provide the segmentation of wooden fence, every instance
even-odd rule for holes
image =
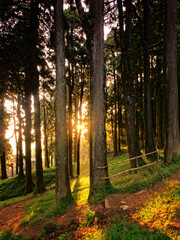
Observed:
[[[104,169],[109,167],[115,165],[126,162],[133,160],[137,159],[136,160],[136,164],[137,166],[136,168],[132,168],[116,174],[108,177],[101,178],[101,180],[110,179],[116,177],[125,173],[137,170],[139,173],[139,170],[153,165],[158,163],[162,161],[160,160],[159,155],[159,151],[157,148],[157,150],[150,153],[145,154],[141,155],[128,159],[114,163],[110,164],[106,166],[101,167],[97,167],[97,169]],[[157,153],[157,161],[156,161],[152,163],[146,164],[142,166],[139,167],[138,163],[138,159],[142,157],[148,156],[153,154]]]

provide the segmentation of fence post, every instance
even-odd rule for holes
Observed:
[[[136,155],[136,167],[138,168],[139,167],[138,163],[138,159]],[[138,174],[139,176],[139,169],[137,169]]]
[[[158,172],[159,170],[159,149],[157,149],[157,162]]]

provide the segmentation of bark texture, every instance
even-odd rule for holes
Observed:
[[[126,0],[125,2],[126,6],[126,10],[125,19],[126,29],[124,33],[123,28],[123,14],[122,1],[120,0],[118,2],[119,17],[120,31],[121,46],[122,56],[123,69],[122,72],[123,84],[123,88],[125,99],[125,117],[126,123],[127,137],[128,147],[129,157],[131,158],[136,156],[141,155],[139,144],[139,142],[136,125],[135,120],[135,111],[134,90],[134,81],[133,76],[131,59],[132,43],[132,1],[130,0]],[[134,160],[130,162],[132,168],[137,166],[136,165],[136,160]]]
[[[144,51],[144,95],[145,115],[145,149],[146,153],[152,152],[155,148],[154,144],[153,131],[153,123],[152,108],[151,91],[151,87],[150,68],[150,58],[149,54],[150,38],[150,0],[143,0],[144,16],[144,39],[143,43]]]
[[[104,7],[104,1],[102,0],[97,1],[95,0],[90,1],[90,9],[88,14],[84,12],[80,0],[76,0],[76,3],[82,23],[85,32],[87,37],[87,48],[90,60],[90,194],[98,185],[101,186],[107,182],[100,179],[109,175],[107,169],[101,170],[97,169],[97,167],[101,167],[107,165],[106,150],[106,142],[105,119],[105,89],[104,66],[104,29],[103,31],[104,21],[103,13]]]
[[[179,131],[178,110],[179,112],[178,105],[178,93],[177,70],[177,1],[175,0],[166,0],[166,8],[167,18],[166,25],[167,23],[166,36],[166,91],[166,101],[167,107],[166,126],[166,136],[165,157],[165,161],[167,162],[171,162],[172,160],[172,156],[173,152],[179,152]]]
[[[56,184],[55,188],[56,192],[56,200],[58,203],[61,199],[70,195],[70,187],[68,171],[68,152],[67,137],[66,114],[66,90],[65,71],[65,67],[64,44],[64,34],[63,11],[63,0],[56,0],[55,6],[56,32],[56,100],[55,104],[56,118],[56,127],[55,131],[56,135]]]

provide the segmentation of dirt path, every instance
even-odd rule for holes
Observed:
[[[147,200],[153,197],[162,192],[166,184],[162,181],[155,184],[147,190],[147,189],[141,191],[137,193],[114,194],[106,197],[105,202],[105,206],[93,206],[83,205],[79,206],[75,205],[70,206],[65,212],[61,215],[56,216],[50,219],[46,219],[30,227],[25,227],[19,226],[21,220],[25,215],[24,205],[29,201],[33,200],[31,199],[27,200],[11,205],[0,210],[0,230],[13,228],[15,233],[20,233],[26,236],[30,236],[31,237],[35,236],[39,236],[42,230],[44,224],[49,222],[51,220],[58,224],[61,224],[69,228],[75,225],[79,224],[79,220],[84,218],[83,212],[89,209],[96,211],[98,218],[100,222],[96,224],[103,224],[116,216],[123,219],[125,215],[131,222],[132,220],[132,214],[143,206]],[[180,170],[167,179],[171,180],[175,180],[180,181]],[[96,228],[96,226],[93,227]]]

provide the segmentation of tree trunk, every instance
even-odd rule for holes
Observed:
[[[74,122],[75,120],[74,127],[75,125],[74,130],[75,132],[74,137],[74,163],[78,162],[77,161],[77,150],[78,134],[78,111],[79,95],[77,94],[75,94],[75,118]]]
[[[84,70],[82,64],[81,67],[81,86],[80,101],[79,111],[80,121],[80,127],[82,124],[82,102],[84,91]],[[80,128],[78,136],[77,149],[77,176],[81,175],[80,174],[80,148],[81,132],[81,128]]]
[[[1,178],[2,180],[7,179],[6,164],[5,154],[5,150],[4,149],[1,155]]]
[[[131,158],[136,156],[141,155],[139,144],[139,142],[136,125],[135,122],[135,111],[134,90],[133,75],[132,71],[131,60],[132,35],[132,25],[131,18],[132,12],[131,7],[132,3],[131,0],[126,0],[126,20],[125,18],[126,26],[126,30],[124,34],[123,29],[123,19],[122,0],[118,1],[119,17],[120,29],[121,41],[122,59],[124,68],[123,71],[122,75],[123,81],[123,87],[125,99],[125,117],[126,123],[127,137],[128,147],[129,157]],[[130,163],[131,167],[132,168],[136,167],[136,160],[132,160]]]
[[[178,93],[177,70],[177,1],[175,0],[166,0],[167,25],[166,42],[166,101],[167,107],[166,105],[167,112],[166,121],[166,136],[165,157],[165,161],[167,162],[171,162],[172,160],[173,152],[178,152],[179,150],[179,131],[178,110],[179,112],[178,105]]]
[[[164,120],[163,122],[164,116],[164,100],[163,102],[164,96],[164,87],[162,83],[162,79],[161,68],[159,65],[159,60],[157,57],[157,73],[158,73],[157,77],[156,92],[157,96],[156,105],[156,118],[157,136],[157,147],[158,149],[162,149],[164,146],[163,130]]]
[[[64,33],[63,10],[63,0],[56,0],[55,7],[55,17],[56,23],[55,21],[56,31],[56,100],[55,104],[56,120],[55,126],[56,142],[56,184],[55,188],[56,192],[56,200],[58,203],[61,199],[70,195],[70,185],[68,171],[68,152],[67,137],[66,114],[66,91],[65,68],[64,44]]]
[[[100,187],[108,182],[99,179],[108,176],[108,170],[106,169],[101,170],[96,168],[98,167],[107,166],[106,145],[106,141],[105,118],[105,89],[104,66],[104,19],[103,15],[104,7],[104,1],[102,0],[97,1],[95,0],[90,1],[90,10],[87,21],[83,18],[87,16],[83,10],[82,5],[80,0],[76,0],[76,4],[79,12],[83,27],[86,33],[87,39],[87,46],[88,52],[90,59],[90,119],[90,195],[95,187]]]
[[[35,138],[36,156],[36,187],[35,191],[39,193],[39,192],[43,192],[45,189],[43,178],[42,158],[41,138],[41,132],[40,115],[40,106],[39,95],[39,91],[37,90],[35,91],[34,89],[34,101],[35,119],[35,127],[34,125],[35,131]]]
[[[113,76],[114,74],[114,111],[115,109],[114,114],[114,156],[117,156],[118,152],[117,151],[117,92],[116,88],[117,90],[116,85],[117,85],[116,81],[117,83],[116,78],[115,69],[113,69],[114,73]]]
[[[121,150],[121,144],[122,128],[122,115],[121,102],[120,87],[120,79],[118,79],[118,84],[117,82],[118,86],[117,92],[118,104],[118,152],[122,151]]]
[[[114,125],[113,112],[113,106],[111,106],[111,130],[113,143],[114,145]]]
[[[18,143],[19,145],[19,140],[17,134],[16,125],[17,125],[15,116],[15,114],[13,118],[14,126],[14,133],[16,145],[16,175],[18,175],[19,167],[19,151],[18,153],[19,149]],[[15,112],[16,111],[15,106],[15,99],[13,102],[13,112]],[[17,103],[18,105],[18,102]]]
[[[144,16],[144,47],[144,93],[145,121],[145,149],[146,153],[152,152],[155,148],[154,144],[153,131],[153,123],[152,108],[151,91],[151,87],[150,68],[150,62],[149,58],[150,58],[149,54],[150,36],[150,5],[149,0],[143,0]]]
[[[33,83],[32,88],[34,99],[34,107],[35,113],[34,111],[35,119],[34,121],[35,137],[36,161],[36,186],[35,191],[37,192],[41,192],[45,190],[43,179],[42,157],[41,140],[40,111],[39,90],[39,75],[37,67],[37,61],[38,63],[37,54],[37,49],[36,49],[38,42],[38,35],[39,21],[38,16],[39,12],[38,5],[38,1],[32,0],[31,0],[30,9],[29,29],[30,33],[29,32],[30,40],[29,38],[31,49],[30,47],[29,55],[30,59],[29,60],[31,69],[31,73],[32,83]]]
[[[69,167],[69,174],[72,179],[73,177],[72,162],[72,87],[70,84],[69,89],[69,103],[68,107],[69,119],[69,134],[68,138],[69,136],[68,141],[68,151]]]
[[[5,116],[4,97],[2,93],[0,93],[0,114],[1,118],[0,125],[0,147],[1,163],[1,179],[7,179],[6,165],[5,150]]]
[[[48,145],[48,140],[47,131],[46,116],[45,99],[44,102],[44,141],[45,155],[45,167],[49,168],[49,160]]]
[[[19,169],[18,178],[23,178],[24,176],[23,163],[23,159],[22,144],[22,121],[20,107],[20,97],[18,94],[18,101],[17,112],[17,116],[19,121],[19,125],[18,134],[19,135],[18,140],[18,155],[19,165]]]
[[[25,129],[25,150],[26,168],[26,177],[25,190],[25,194],[29,193],[33,191],[33,185],[31,171],[31,103],[30,82],[30,81],[27,75],[25,86],[25,107],[24,105],[25,115],[26,124]]]

